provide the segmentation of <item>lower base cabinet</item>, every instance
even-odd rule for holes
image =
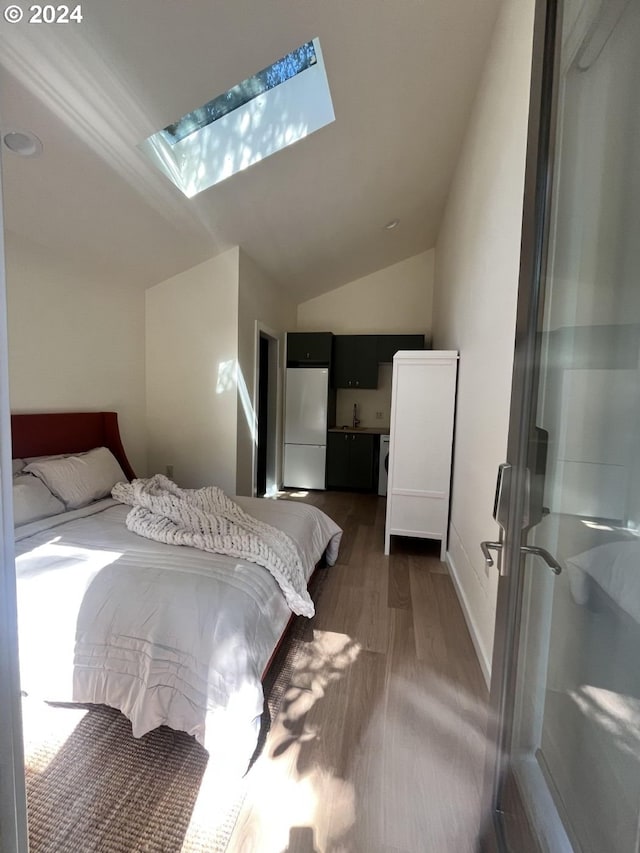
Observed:
[[[327,488],[345,488],[357,490],[374,490],[375,484],[376,443],[378,436],[371,434],[361,434],[350,432],[329,432],[327,443]]]

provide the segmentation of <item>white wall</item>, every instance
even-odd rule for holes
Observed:
[[[240,249],[239,256],[238,346],[239,380],[239,390],[237,408],[237,494],[252,495],[253,472],[252,465],[256,425],[254,405],[256,350],[256,321],[276,333],[281,340],[279,373],[282,372],[284,348],[284,332],[295,328],[296,316],[295,303],[284,291],[271,281],[247,254]],[[281,444],[282,418],[278,432],[278,445]],[[280,376],[280,390],[282,387],[282,376]]]
[[[10,395],[12,411],[112,410],[118,412],[121,434],[128,457],[137,474],[146,474],[144,386],[144,292],[102,275],[99,270],[83,273],[70,260],[58,256],[34,243],[6,233]]]
[[[214,484],[233,495],[236,489],[237,405],[236,372],[238,353],[238,280],[239,248],[235,247],[151,288],[146,293],[146,388],[149,473],[164,473],[167,465],[172,465],[175,480],[185,488]]]
[[[303,331],[330,331],[337,333],[421,333],[431,336],[434,265],[434,250],[429,250],[349,283],[297,306],[297,329]]]
[[[495,617],[497,574],[494,568],[487,572],[479,547],[480,540],[496,538],[498,530],[491,517],[497,466],[505,460],[512,370],[527,127],[534,0],[505,0],[500,12],[451,188],[436,248],[434,304],[434,347],[460,350],[450,536],[448,559],[485,673],[490,669]]]

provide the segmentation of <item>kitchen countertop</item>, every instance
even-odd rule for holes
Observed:
[[[349,433],[359,433],[379,435],[389,435],[390,431],[390,427],[360,427],[354,428],[350,426],[341,427],[341,426],[328,428],[328,432]]]

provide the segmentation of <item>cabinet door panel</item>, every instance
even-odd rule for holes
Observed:
[[[350,447],[349,462],[349,484],[352,489],[372,489],[374,484],[374,458],[375,436],[364,434],[351,434],[349,443]]]
[[[324,365],[329,366],[331,362],[333,334],[326,332],[308,333],[302,332],[298,333],[290,332],[287,336],[287,366],[298,366],[306,364],[313,365]]]
[[[355,386],[358,388],[371,389],[377,388],[378,382],[378,369],[377,336],[363,335],[358,337],[357,350]]]
[[[395,353],[401,350],[419,350],[424,349],[424,335],[378,335],[377,355],[379,363],[391,363]]]
[[[401,535],[440,538],[447,525],[448,505],[447,496],[435,497],[420,495],[411,496],[407,495],[394,495],[389,510],[390,515],[389,523],[397,535]]]
[[[329,432],[327,436],[327,472],[326,479],[328,488],[347,488],[349,485],[349,453],[350,435],[347,433],[341,433]]]
[[[346,388],[351,387],[352,376],[355,369],[354,359],[355,355],[353,347],[351,343],[352,336],[337,335],[335,339],[334,344],[334,361],[333,365],[334,369],[333,374],[335,387],[340,388]]]
[[[394,455],[393,489],[416,491],[428,490],[448,493],[450,480],[450,463],[455,385],[455,368],[429,368],[419,363],[405,363],[394,378],[395,408],[393,423],[397,451]]]
[[[340,335],[335,337],[334,360],[334,383],[337,388],[363,388],[368,389],[377,387],[378,375],[377,336],[371,335]]]

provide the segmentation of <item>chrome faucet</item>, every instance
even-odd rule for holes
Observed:
[[[358,417],[357,407],[357,403],[354,403],[353,408],[353,423],[352,425],[354,429],[358,427],[360,423],[360,419]]]

